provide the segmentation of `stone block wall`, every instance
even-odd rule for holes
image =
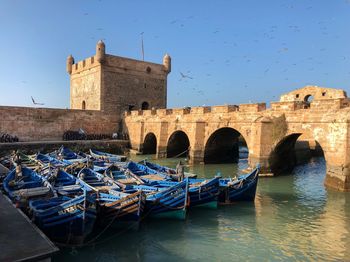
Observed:
[[[71,109],[101,110],[101,67],[94,57],[90,57],[90,58],[82,61],[72,66],[72,71],[70,81],[70,105]]]
[[[67,130],[77,130],[80,128],[84,129],[87,133],[110,133],[117,132],[119,128],[120,116],[113,114],[107,114],[101,111],[85,110],[58,109],[40,108],[18,107],[0,106],[0,132],[8,133],[17,136],[22,141],[43,141],[62,140],[63,133]]]

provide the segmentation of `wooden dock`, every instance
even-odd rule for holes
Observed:
[[[0,261],[27,261],[50,260],[53,254],[59,250],[24,214],[11,203],[9,199],[0,192]]]

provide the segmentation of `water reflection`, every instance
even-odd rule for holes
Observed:
[[[325,175],[325,163],[323,158],[314,158],[307,164],[296,167],[291,174],[272,178],[260,178],[256,200],[252,203],[241,203],[230,206],[222,206],[215,209],[198,208],[190,211],[186,221],[166,220],[162,219],[145,221],[138,231],[133,231],[121,234],[92,248],[79,249],[77,255],[72,254],[69,249],[62,252],[54,259],[69,261],[78,259],[102,261],[168,261],[191,260],[216,261],[241,261],[274,260],[292,261],[315,260],[335,260],[344,261],[349,260],[350,234],[350,194],[330,191],[325,190],[323,183]],[[219,172],[224,176],[235,176],[239,170],[247,166],[247,160],[242,160],[237,164],[209,165],[197,165],[189,167],[190,172],[198,173],[200,177],[210,177]],[[166,165],[175,167],[178,159],[164,159],[156,162]],[[141,159],[145,156],[139,156],[135,159]]]

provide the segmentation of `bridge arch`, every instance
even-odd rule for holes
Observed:
[[[312,137],[308,137],[307,141],[302,140],[304,139],[299,140],[299,138],[305,138],[303,133],[291,133],[282,138],[276,145],[271,152],[268,159],[269,165],[272,173],[277,175],[292,171],[295,166],[303,162],[305,162],[305,158],[309,160],[311,156],[305,156],[305,149],[311,150],[313,151],[312,156],[324,156],[326,163],[326,155],[325,148],[321,146],[319,142]],[[309,144],[312,143],[312,145]]]
[[[204,151],[204,164],[217,163],[229,163],[238,162],[241,153],[243,158],[248,158],[249,151],[248,149],[247,142],[241,133],[237,130],[233,128],[229,127],[223,127],[218,129],[211,133],[207,140],[205,144]],[[240,146],[244,146],[245,150],[240,152]]]
[[[177,130],[170,135],[169,139],[168,139],[166,152],[167,158],[176,157],[183,157],[188,155],[188,151],[190,147],[190,141],[188,136],[185,132],[181,130]]]
[[[143,146],[142,150],[143,154],[156,154],[157,148],[157,139],[154,133],[150,132],[145,137],[143,142]]]

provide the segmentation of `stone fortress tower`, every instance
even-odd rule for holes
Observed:
[[[169,55],[164,55],[163,64],[152,63],[106,54],[105,42],[99,41],[96,46],[96,54],[82,61],[75,63],[74,58],[70,55],[67,59],[67,71],[70,76],[70,109],[99,110],[109,113],[121,115],[124,111],[142,109],[149,109],[153,108],[157,109],[166,108],[167,102],[167,76],[171,70],[171,59]]]

